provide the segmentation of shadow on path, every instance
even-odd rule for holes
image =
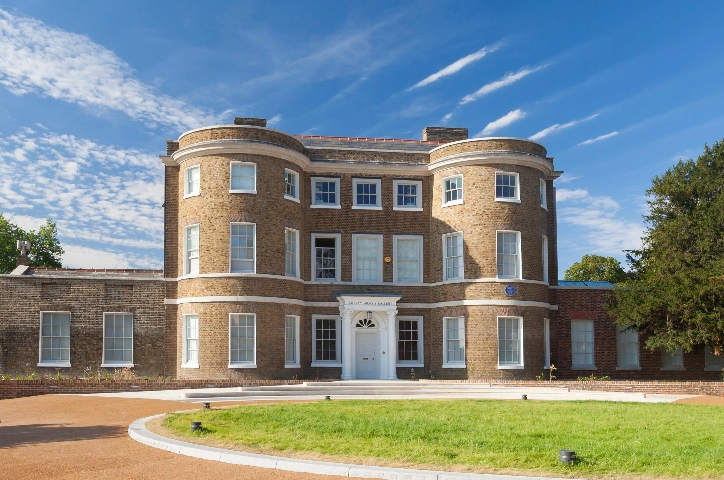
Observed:
[[[102,425],[92,426],[69,426],[65,424],[26,424],[28,425],[0,426],[0,449],[21,446],[41,444],[45,443],[64,442],[99,439],[104,438],[116,438],[126,435],[126,429],[122,427]]]

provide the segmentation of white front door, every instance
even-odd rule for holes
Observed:
[[[361,332],[357,331],[355,335],[356,371],[356,379],[378,379],[379,375],[377,365],[378,361],[377,346],[377,332]]]

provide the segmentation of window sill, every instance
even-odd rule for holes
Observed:
[[[350,209],[357,210],[372,210],[381,211],[383,207],[379,206],[363,206],[353,205]]]
[[[686,371],[686,369],[682,366],[670,366],[668,367],[661,367],[660,370],[663,371]]]
[[[452,282],[457,281],[464,280],[464,277],[457,277],[453,278],[447,278],[443,279],[443,282]]]
[[[617,367],[616,370],[619,371],[641,371],[642,369],[641,367],[637,366],[626,366],[622,367]]]
[[[288,278],[294,278],[298,279],[301,278],[297,275],[294,275],[285,273],[285,275],[284,276]]]
[[[231,194],[255,194],[258,192],[255,190],[234,190],[230,189],[229,192]]]
[[[234,274],[256,274],[256,272],[254,271],[231,271],[230,269],[229,273]]]
[[[512,198],[496,198],[495,201],[498,202],[517,203],[521,203],[520,199]]]
[[[419,212],[423,211],[423,207],[406,207],[394,206],[393,209],[395,211],[410,211]]]
[[[191,198],[192,197],[200,196],[200,192],[196,193],[188,194],[185,194],[183,197],[183,199]]]
[[[301,368],[301,365],[299,364],[285,364],[285,368],[293,369],[296,368]]]
[[[424,368],[424,364],[420,363],[397,363],[396,366],[398,368]]]
[[[547,206],[541,205],[541,208],[547,212],[548,210]]]
[[[518,277],[508,277],[510,278],[502,277],[496,277],[499,281],[504,283],[507,282],[513,281],[517,281],[522,280]]]
[[[337,368],[342,367],[342,363],[316,363],[312,362],[311,367],[316,368],[329,368],[333,367]]]
[[[39,367],[46,367],[65,368],[70,368],[71,366],[70,362],[40,362],[36,365]]]
[[[442,367],[444,369],[467,369],[466,364],[443,364]]]
[[[450,207],[452,206],[461,205],[464,203],[463,200],[458,200],[460,201],[454,201],[442,204],[442,208]]]
[[[180,368],[196,369],[200,368],[198,363],[183,363]]]
[[[704,371],[716,371],[720,372],[724,369],[723,368],[722,366],[715,365],[713,366],[705,366]]]
[[[293,201],[297,203],[301,203],[300,202],[299,198],[292,197],[285,195],[284,194],[284,199]]]
[[[131,363],[103,363],[99,366],[102,368],[133,368],[135,364]]]
[[[228,368],[233,369],[242,369],[253,368],[257,368],[257,365],[254,363],[246,363],[244,364],[230,364],[229,363]]]
[[[509,370],[507,369],[514,370],[520,370],[524,369],[524,365],[514,364],[506,365],[508,364],[498,364],[498,369],[503,370]]]
[[[323,283],[337,283],[340,281],[336,279],[313,279],[312,282]]]
[[[571,369],[573,371],[595,371],[598,369],[594,366],[572,366]]]
[[[341,209],[341,206],[339,205],[328,205],[312,204],[311,206],[310,204],[310,208],[317,208],[336,209]]]

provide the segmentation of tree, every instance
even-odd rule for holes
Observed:
[[[644,217],[647,225],[641,249],[627,252],[628,260],[633,274],[625,289],[618,289],[612,299],[610,310],[617,318],[620,326],[633,325],[638,331],[647,335],[646,345],[650,348],[664,347],[671,350],[681,347],[688,352],[694,344],[704,344],[719,353],[724,345],[724,143],[718,142],[711,147],[706,146],[703,154],[696,160],[680,161],[663,175],[653,179],[652,186],[647,192],[650,213]]]
[[[610,257],[606,257],[593,254],[589,255],[584,255],[580,261],[575,263],[564,272],[564,280],[579,281],[604,281],[616,284],[621,284],[625,283],[628,277],[617,259]]]
[[[58,234],[56,224],[49,220],[36,231],[32,230],[26,231],[9,221],[0,212],[0,273],[8,273],[15,268],[18,254],[17,245],[17,240],[28,241],[32,245],[28,255],[30,266],[39,267],[61,267],[61,257],[64,252],[57,237]]]

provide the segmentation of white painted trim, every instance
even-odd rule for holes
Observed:
[[[376,259],[377,267],[377,281],[374,283],[381,283],[383,275],[383,263],[382,259],[383,239],[383,234],[352,234],[352,269],[353,281],[357,283],[357,245],[358,239],[363,238],[375,239],[377,255]]]
[[[99,366],[102,368],[132,368],[135,366],[134,363],[114,363],[106,364],[108,363],[103,363]]]
[[[64,368],[69,368],[71,367],[71,363],[67,362],[60,362],[56,363],[50,362],[40,362],[36,365],[39,367],[43,367]]]
[[[47,367],[55,367],[66,368],[71,367],[70,359],[71,347],[70,341],[71,337],[70,327],[72,324],[72,311],[52,311],[39,311],[39,326],[38,351],[38,366]],[[69,319],[69,332],[68,337],[69,341],[68,352],[68,361],[61,361],[43,360],[42,356],[43,322],[43,315],[44,313],[54,314],[52,313],[64,314],[68,313]]]
[[[318,363],[312,362],[310,366],[314,368],[340,368],[342,367],[342,363]]]
[[[170,157],[175,164],[181,165],[186,161],[201,156],[219,156],[235,154],[244,154],[269,156],[289,161],[298,165],[306,170],[310,165],[310,159],[303,154],[291,148],[276,144],[266,143],[241,139],[230,139],[226,140],[218,140],[202,142],[185,147],[173,153]]]
[[[134,341],[135,320],[133,312],[103,312],[103,333],[102,356],[102,362],[101,367],[133,367]],[[106,335],[106,315],[131,315],[131,362],[111,363],[106,363],[105,355],[106,351],[105,343]],[[113,338],[118,338],[114,336]]]
[[[301,248],[300,241],[301,239],[299,230],[294,229],[285,227],[285,273],[284,278],[290,278],[298,280],[301,280],[300,261],[300,254]],[[296,248],[294,253],[295,257],[295,265],[296,275],[286,275],[286,237],[287,231],[294,232],[296,236],[296,240],[295,242]],[[275,277],[279,277],[281,276],[273,275]]]
[[[408,308],[412,309],[421,308],[439,308],[459,306],[516,306],[542,308],[550,309],[552,307],[549,303],[543,302],[531,301],[492,299],[482,299],[478,300],[461,300],[430,303],[399,303],[397,308]]]
[[[550,318],[544,318],[544,369],[549,369],[550,367],[551,350],[550,335]]]
[[[393,235],[393,283],[400,285],[423,285],[424,273],[424,249],[423,245],[424,239],[424,235],[410,235],[406,234],[404,235]],[[398,240],[418,240],[418,282],[403,282],[405,283],[398,282]]]
[[[547,184],[545,180],[546,179],[541,178],[539,183],[540,185],[540,193],[539,193],[542,199],[542,200],[540,207],[547,211],[548,210],[547,205]]]
[[[506,280],[511,281],[516,281],[519,279],[523,278],[522,265],[522,254],[521,233],[520,231],[504,230],[496,230],[496,272],[499,276],[499,272],[497,272],[498,256],[498,237],[500,233],[516,233],[516,246],[517,250],[516,257],[516,270],[517,268],[516,277],[511,278],[498,277],[499,281],[503,281],[503,284]]]
[[[369,210],[382,210],[382,191],[381,178],[352,177],[352,209]],[[377,186],[376,201],[376,205],[357,205],[357,186],[359,183],[368,184],[374,184]]]
[[[257,318],[256,313],[240,312],[236,312],[232,313],[229,313],[228,320],[228,368],[257,368]],[[253,318],[254,346],[253,357],[255,358],[250,363],[249,361],[232,363],[231,359],[231,329],[232,327],[231,322],[233,316],[246,316],[250,314]]]
[[[544,283],[548,284],[549,280],[549,256],[548,239],[548,235],[542,235],[542,261],[543,265],[542,266],[543,274],[542,278]]]
[[[312,314],[311,331],[311,346],[312,358],[311,367],[342,367],[343,356],[342,347],[342,323],[339,315],[321,314]],[[315,344],[316,340],[316,320],[335,320],[336,336],[336,351],[337,361],[330,361],[318,360],[315,358],[316,352],[316,348]]]
[[[442,334],[443,343],[442,347],[443,353],[443,359],[442,368],[466,368],[467,349],[466,338],[467,328],[466,321],[466,317],[462,316],[458,316],[456,317],[443,317],[442,321],[443,335]],[[461,362],[448,362],[447,339],[447,320],[454,319],[462,320],[462,339],[457,340],[462,340],[464,355],[464,360]]]
[[[511,315],[501,315],[496,317],[496,329],[498,333],[497,338],[497,350],[498,356],[497,369],[524,369],[524,326],[523,317]],[[518,334],[519,340],[518,344],[519,348],[519,361],[516,363],[500,363],[500,319],[518,319]]]
[[[460,140],[444,144],[434,148],[428,152],[431,154],[435,151],[448,146],[453,145],[462,144],[472,142],[482,141],[497,140],[514,140],[521,141],[534,144],[539,146],[545,150],[545,147],[541,143],[527,139],[523,138],[513,137],[479,137],[475,138],[472,138]]]
[[[246,222],[229,222],[229,248],[228,253],[229,257],[229,273],[245,274],[255,274],[257,269],[257,234],[256,223]],[[232,229],[233,225],[253,225],[253,272],[231,272],[232,263],[231,248]]]
[[[310,274],[311,282],[320,283],[339,283],[341,278],[341,234],[339,233],[326,234],[322,233],[311,233],[310,250],[310,267],[311,271]],[[335,278],[327,280],[316,279],[315,244],[315,240],[318,238],[335,238]]]
[[[539,280],[523,279],[478,278],[476,279],[456,279],[447,281],[424,283],[366,282],[350,282],[346,281],[334,282],[335,284],[346,285],[390,285],[405,286],[434,287],[454,283],[497,283],[506,285],[517,283],[526,283],[533,284],[548,285],[547,283]],[[209,274],[198,274],[188,275],[176,278],[162,278],[144,277],[143,280],[174,281],[189,280],[199,278],[247,277],[252,277],[278,279],[300,281],[306,284],[317,284],[317,281],[302,280],[301,278],[269,274],[233,273],[211,273]],[[97,277],[72,277],[75,278],[99,278]],[[552,285],[550,288],[559,288]],[[581,287],[584,288],[594,288],[592,287]],[[132,280],[124,278],[124,280]]]
[[[250,194],[257,194],[257,187],[256,189],[257,182],[257,165],[255,162],[233,161],[229,161],[229,171],[230,175],[229,180],[229,193]],[[253,165],[254,169],[254,185],[253,189],[233,189],[231,184],[233,176],[233,169],[234,165]]]
[[[393,179],[393,210],[406,211],[423,211],[422,202],[422,180]],[[415,185],[417,190],[416,199],[416,203],[414,207],[399,206],[397,203],[397,191],[399,185]]]
[[[596,370],[596,350],[595,321],[592,319],[577,319],[575,318],[570,320],[570,325],[571,337],[570,341],[571,349],[571,370]],[[590,323],[591,327],[592,341],[591,339],[592,359],[593,364],[577,364],[573,363],[574,352],[573,347],[574,342],[573,339],[573,326],[574,322],[581,322]]]
[[[301,368],[300,339],[300,315],[285,315],[285,368]],[[293,363],[287,363],[286,358],[286,321],[288,317],[293,318],[295,323],[295,358]]]
[[[423,210],[423,208],[422,207],[408,208],[393,206],[393,211],[398,211],[417,212],[422,212]]]
[[[200,195],[200,164],[195,164],[184,169],[183,174],[183,199],[187,198]],[[199,174],[199,178],[198,191],[189,193],[188,188],[188,172],[193,169],[198,169]]]
[[[407,321],[418,321],[418,357],[419,361],[403,361],[399,360],[399,350],[398,348],[396,363],[396,367],[409,368],[424,368],[424,316],[403,316],[396,316],[395,321],[396,340],[399,342],[399,324],[400,320]]]
[[[518,172],[495,171],[494,178],[494,183],[495,202],[509,202],[520,203],[520,176]],[[497,175],[515,176],[515,197],[497,197]]]
[[[285,199],[293,201],[300,204],[301,192],[301,184],[300,177],[301,179],[300,173],[296,171],[291,169],[285,168],[284,171],[285,174],[288,173],[292,174],[296,180],[295,186],[296,190],[296,196],[290,196],[286,194],[286,182],[283,177],[284,196]]]
[[[287,280],[309,283],[298,277],[294,277],[282,275],[251,273],[232,273],[226,272],[224,273],[194,274],[186,275],[176,278],[166,278],[165,281],[176,281],[191,280],[199,278],[227,278],[242,277],[265,278]]]
[[[353,210],[366,210],[381,211],[383,207],[379,206],[368,207],[366,206],[360,206],[354,205],[350,208]]]
[[[443,208],[463,204],[465,195],[464,186],[463,173],[448,176],[441,179],[441,186],[442,192],[441,205]],[[445,185],[447,180],[458,178],[460,179],[460,184],[461,198],[459,199],[448,202],[446,202],[446,190]]]
[[[552,172],[552,162],[532,154],[528,154],[516,152],[500,152],[478,151],[456,154],[433,161],[427,165],[427,173],[432,174],[444,170],[456,167],[476,165],[496,165],[503,164],[523,166],[536,169],[547,175]]]
[[[462,231],[459,231],[442,235],[442,241],[443,281],[441,284],[450,282],[451,281],[459,281],[464,280],[465,272],[464,235]],[[447,278],[447,261],[448,261],[446,244],[447,238],[454,237],[459,237],[459,243],[461,264],[460,266],[462,277]]]
[[[188,273],[190,268],[190,262],[188,244],[188,231],[192,228],[196,227],[197,231],[198,255],[198,270],[200,270],[200,232],[200,224],[198,223],[196,224],[188,225],[184,226],[183,231],[183,271],[185,275],[193,275],[193,273]]]
[[[200,342],[199,313],[182,314],[182,351],[181,368],[199,368],[198,358],[200,351]],[[188,356],[187,341],[187,319],[194,316],[196,317],[197,343],[197,362],[190,362],[187,360]]]
[[[310,208],[328,208],[341,209],[341,184],[340,177],[310,176]],[[335,186],[336,203],[332,204],[315,204],[315,183],[317,182],[335,183],[336,187]]]

